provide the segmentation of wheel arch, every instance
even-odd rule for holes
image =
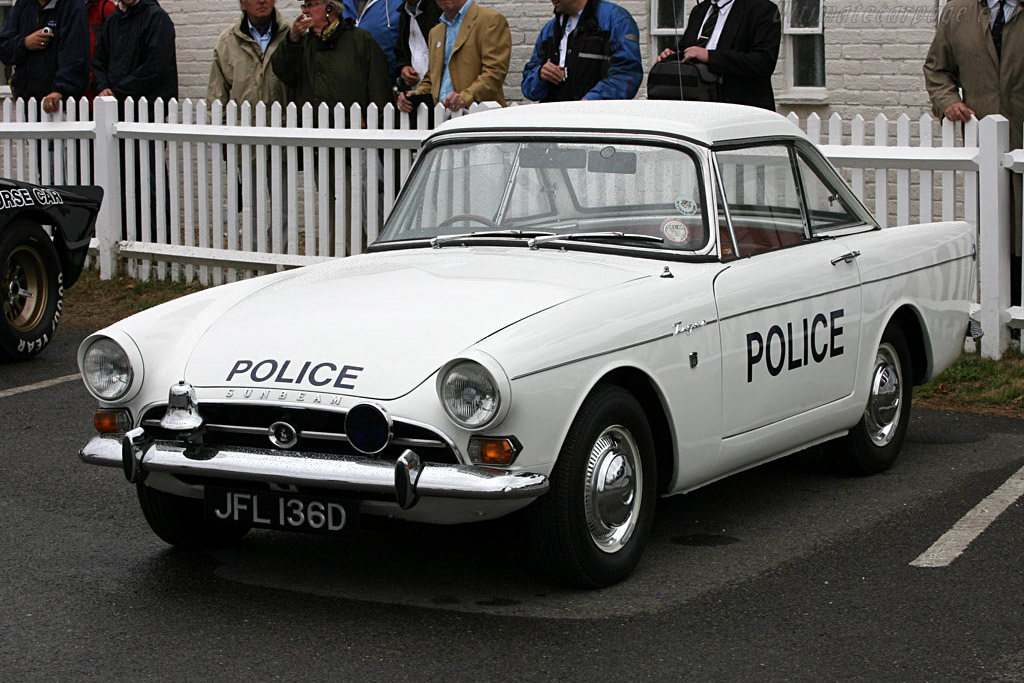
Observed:
[[[914,385],[921,384],[928,375],[928,370],[931,364],[931,358],[926,340],[926,334],[920,313],[912,305],[904,303],[895,310],[882,330],[893,324],[899,325],[907,343],[912,365],[911,376]]]
[[[18,222],[29,222],[39,227],[49,234],[44,226],[49,225],[53,226],[51,238],[60,263],[63,276],[63,284],[65,288],[69,287],[68,276],[73,270],[69,249],[65,239],[63,227],[50,213],[36,208],[27,208],[7,217],[0,230],[5,230],[12,224]],[[81,265],[77,271],[81,272]]]
[[[655,449],[657,488],[659,494],[664,494],[668,485],[674,480],[675,458],[672,434],[667,412],[661,394],[652,378],[642,370],[629,366],[622,366],[609,371],[596,382],[590,391],[602,384],[611,384],[621,387],[633,395],[641,405],[648,420]]]

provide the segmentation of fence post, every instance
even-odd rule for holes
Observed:
[[[117,246],[121,236],[122,225],[121,206],[120,157],[116,129],[118,118],[118,109],[117,100],[113,97],[96,97],[94,104],[95,143],[94,148],[94,174],[93,183],[104,188],[104,197],[98,217],[96,225],[101,280],[110,280],[115,273],[116,267]]]
[[[1010,339],[1007,310],[1010,303],[1010,263],[1012,244],[1011,196],[1010,173],[1003,165],[1003,156],[1009,149],[1009,123],[1006,118],[997,115],[984,117],[979,126],[979,193],[986,193],[984,198],[979,197],[979,216],[980,322],[985,333],[981,343],[981,352],[984,357],[999,359],[1008,346]]]

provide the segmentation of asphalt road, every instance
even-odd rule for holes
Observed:
[[[51,346],[30,363],[0,366],[0,429],[3,439],[0,479],[0,679],[5,680],[568,680],[1024,681],[1024,503],[1017,499],[948,566],[923,568],[909,564],[1024,465],[1024,421],[916,410],[902,458],[890,472],[865,479],[834,474],[826,447],[791,456],[688,494],[660,501],[652,542],[633,578],[602,591],[572,591],[550,584],[532,566],[517,517],[478,525],[444,528],[370,520],[351,536],[334,538],[253,531],[238,547],[192,554],[168,548],[150,532],[120,471],[81,465],[76,453],[92,434],[93,401],[78,380],[11,394],[14,389],[75,373],[74,354],[84,331],[64,326]]]

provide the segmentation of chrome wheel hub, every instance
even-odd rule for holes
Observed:
[[[636,443],[628,430],[620,426],[610,426],[598,437],[591,449],[588,460],[585,480],[584,499],[586,521],[591,537],[600,550],[610,553],[617,552],[627,543],[636,526],[640,509],[643,474]]]
[[[4,266],[3,278],[4,288],[2,303],[3,313],[9,325],[18,332],[29,332],[38,325],[44,312],[44,303],[36,296],[36,292],[41,292],[45,278],[45,270],[39,256],[31,249],[21,247],[13,250]]]
[[[902,388],[902,370],[898,356],[893,347],[883,343],[877,351],[871,379],[870,395],[865,413],[865,424],[870,439],[876,446],[883,447],[890,443],[895,434],[903,407],[901,398]]]

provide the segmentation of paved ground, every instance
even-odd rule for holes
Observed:
[[[340,539],[256,531],[231,550],[192,554],[169,549],[151,534],[120,471],[83,466],[76,453],[91,434],[93,402],[78,380],[11,394],[14,389],[74,373],[74,351],[85,332],[69,327],[32,363],[0,366],[0,433],[4,434],[0,501],[0,671],[4,680],[364,679],[421,680],[745,680],[1024,681],[1024,566],[1021,555],[1024,505],[1014,501],[948,567],[920,568],[910,563],[1024,466],[1023,421],[917,410],[902,458],[890,472],[871,478],[844,478],[829,468],[827,447],[801,453],[689,494],[660,501],[652,542],[634,578],[608,590],[573,592],[547,583],[533,568],[516,519],[450,529],[370,520],[356,535]]]

